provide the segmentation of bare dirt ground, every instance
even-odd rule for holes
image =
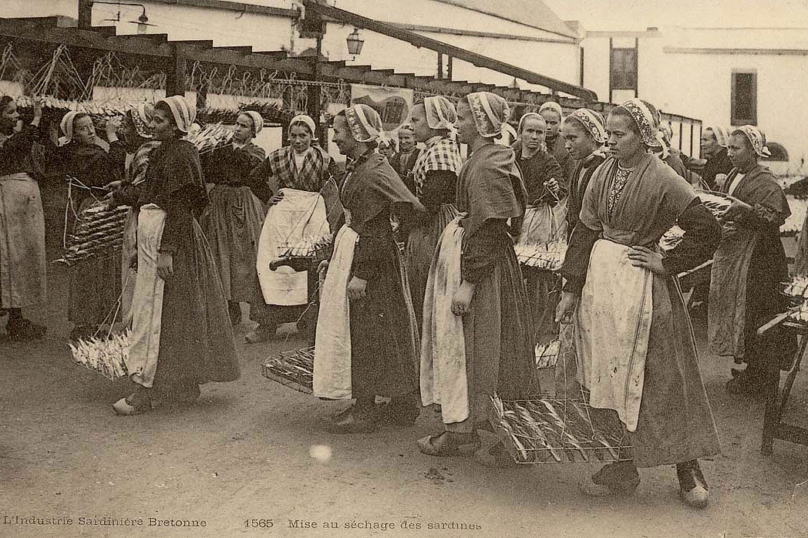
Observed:
[[[591,500],[578,493],[577,482],[597,468],[586,464],[540,465],[493,471],[467,458],[440,459],[420,454],[414,441],[441,428],[432,411],[424,410],[414,427],[353,436],[330,435],[322,426],[326,417],[344,407],[295,392],[261,377],[260,362],[271,354],[303,345],[295,338],[254,346],[239,343],[243,376],[238,382],[206,385],[196,407],[133,417],[116,417],[110,404],[130,391],[127,381],[113,383],[71,362],[65,340],[71,326],[66,322],[66,271],[54,268],[50,280],[51,306],[30,313],[36,321],[45,321],[51,329],[45,341],[25,344],[0,343],[0,537],[146,536],[151,537],[327,536],[550,537],[738,537],[793,538],[808,536],[808,486],[797,486],[808,479],[808,448],[777,441],[773,457],[760,456],[763,402],[728,395],[724,388],[731,364],[705,353],[703,320],[696,320],[703,373],[723,444],[724,454],[702,464],[710,487],[712,505],[702,512],[690,509],[679,502],[674,468],[641,469],[642,482],[634,497]],[[808,426],[808,382],[801,378],[796,386],[787,420]],[[152,519],[205,521],[205,527],[154,526]],[[17,524],[15,518],[71,518],[71,524]],[[309,455],[312,445],[330,446],[331,458],[323,462]],[[110,526],[105,518],[134,521],[136,526]],[[240,343],[250,323],[238,327]],[[312,526],[294,528],[295,519]]]

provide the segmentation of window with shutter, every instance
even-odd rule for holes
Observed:
[[[731,125],[735,126],[746,125],[757,125],[757,75],[755,71],[739,71],[732,72],[731,99]]]

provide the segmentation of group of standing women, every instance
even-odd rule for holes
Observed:
[[[289,305],[288,289],[265,286],[261,269],[273,276],[262,260],[278,258],[281,246],[277,241],[262,254],[262,227],[266,233],[264,202],[270,202],[270,215],[284,208],[285,199],[300,192],[322,199],[319,193],[334,171],[333,159],[311,144],[316,132],[312,121],[303,115],[292,120],[290,138],[299,141],[268,156],[252,140],[263,128],[263,119],[256,111],[239,113],[232,143],[201,157],[192,143],[184,140],[194,124],[197,110],[181,96],[160,100],[153,108],[143,104],[126,112],[122,124],[114,119],[106,123],[108,150],[99,143],[91,116],[71,111],[61,121],[62,138],[49,147],[50,160],[70,179],[68,202],[77,214],[94,205],[131,206],[126,223],[122,255],[92,259],[71,268],[69,317],[74,323],[72,340],[97,334],[101,326],[122,318],[132,324],[132,341],[127,366],[136,391],[114,404],[115,412],[125,415],[144,413],[160,403],[185,404],[195,401],[200,394],[199,385],[211,381],[232,381],[240,376],[232,326],[240,323],[242,302],[249,303],[252,317],[262,322],[252,342],[269,338],[277,323],[273,305]],[[10,333],[34,337],[45,330],[20,317],[20,301],[10,302]],[[290,303],[295,306],[309,304],[305,273],[303,293]],[[44,247],[31,264],[30,281],[44,271],[34,271],[34,263],[44,262]],[[297,214],[282,216],[270,228],[296,221]],[[321,234],[328,234],[328,222],[324,217],[318,221]],[[120,297],[123,316],[110,319]],[[17,284],[2,289],[20,295]],[[13,271],[3,271],[3,277],[11,278]],[[17,134],[14,141],[30,142]],[[36,236],[36,226],[28,234]]]
[[[97,145],[91,117],[71,111],[62,121],[63,140],[57,153],[72,181],[71,200],[80,210],[97,200],[94,191],[113,181],[109,204],[132,206],[122,259],[102,259],[81,265],[72,272],[70,318],[75,321],[74,338],[95,331],[119,293],[130,297],[133,340],[127,367],[137,390],[113,405],[120,415],[143,413],[160,403],[190,403],[198,397],[200,383],[235,380],[240,374],[231,325],[239,322],[244,301],[260,326],[246,337],[252,344],[270,338],[279,323],[300,317],[312,299],[311,268],[271,264],[285,244],[335,233],[316,321],[313,393],[324,399],[356,401],[331,419],[331,428],[342,433],[370,432],[385,424],[411,425],[422,406],[438,405],[445,430],[417,441],[420,451],[431,456],[452,456],[479,449],[492,395],[511,400],[530,397],[537,388],[533,352],[540,324],[571,324],[578,377],[592,407],[620,422],[632,444],[632,459],[605,465],[582,489],[593,495],[632,493],[641,480],[636,468],[675,464],[682,498],[689,506],[706,507],[709,492],[697,459],[720,453],[717,433],[700,374],[692,327],[676,275],[716,256],[710,296],[710,338],[714,352],[749,364],[729,385],[735,391],[748,390],[770,374],[765,362],[792,349],[787,338],[754,339],[754,330],[779,307],[774,284],[785,278],[785,259],[776,231],[789,212],[783,194],[757,159],[766,154],[764,135],[748,125],[725,137],[733,169],[721,188],[733,200],[722,227],[700,201],[692,186],[657,156],[659,113],[648,103],[635,98],[612,110],[606,121],[596,112],[581,108],[564,118],[559,107],[550,105],[521,117],[515,147],[496,144],[509,118],[509,104],[497,95],[478,91],[453,104],[445,97],[430,97],[412,107],[410,135],[425,146],[408,168],[408,186],[377,148],[383,129],[378,113],[366,105],[350,106],[334,118],[334,143],[349,160],[346,177],[337,185],[333,159],[312,143],[318,130],[310,117],[298,116],[290,123],[290,145],[267,156],[252,141],[264,124],[258,113],[239,114],[233,144],[201,159],[193,144],[182,139],[194,123],[196,110],[178,95],[128,112],[119,142],[116,122],[108,125],[109,152]],[[12,102],[3,100],[0,121],[3,170],[0,187],[3,204],[0,280],[1,306],[9,312],[8,334],[32,339],[45,329],[23,319],[19,310],[44,297],[44,236],[38,192],[25,157],[42,113],[37,105],[32,127],[13,134],[17,116]],[[564,237],[569,239],[561,298],[551,298],[544,283],[524,279],[512,246],[519,236],[535,234],[530,212],[549,211],[564,201]],[[682,241],[663,257],[657,242],[675,223],[685,231]],[[498,444],[477,457],[485,464],[503,465],[507,453]],[[397,218],[406,246],[402,256],[391,223]],[[472,155],[462,163],[458,142],[467,145]],[[24,279],[14,272],[15,267],[28,268]],[[552,156],[561,143],[561,163]]]
[[[509,400],[529,397],[537,387],[533,359],[535,327],[528,291],[513,249],[531,200],[518,159],[528,160],[545,149],[534,141],[542,136],[547,123],[540,114],[523,117],[520,127],[527,153],[496,144],[510,113],[506,102],[492,93],[470,93],[455,106],[442,97],[428,98],[412,108],[413,137],[427,146],[413,167],[414,197],[383,157],[374,151],[382,126],[377,114],[364,104],[348,108],[335,119],[335,143],[353,161],[341,191],[345,214],[325,281],[315,349],[314,394],[324,399],[355,400],[355,404],[330,419],[334,430],[345,433],[373,431],[385,423],[411,424],[412,396],[419,389],[422,406],[438,405],[445,430],[417,441],[420,451],[431,456],[452,456],[479,449],[493,394]],[[590,494],[631,493],[640,482],[636,468],[676,464],[682,499],[691,506],[704,507],[708,501],[707,485],[697,460],[720,452],[716,430],[700,374],[690,322],[675,275],[708,259],[720,242],[720,227],[689,184],[650,152],[659,124],[654,107],[635,99],[612,111],[606,124],[596,112],[581,109],[560,122],[566,148],[577,162],[564,184],[572,199],[570,248],[562,271],[566,283],[554,321],[574,324],[579,380],[588,391],[592,407],[608,410],[621,422],[633,444],[633,460],[605,465],[583,489]],[[664,259],[656,246],[661,236],[677,222],[686,232],[682,243]],[[396,248],[389,219],[395,214],[408,236],[403,263]],[[502,445],[495,445],[486,453],[476,453],[482,463],[500,465],[506,458]],[[471,155],[460,168],[455,132],[459,141],[469,146]],[[419,346],[414,304],[422,303]],[[611,155],[607,158],[600,147],[607,142]],[[379,396],[391,398],[389,403],[376,403]]]

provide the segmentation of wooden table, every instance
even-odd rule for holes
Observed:
[[[796,376],[800,369],[800,365],[808,343],[808,325],[789,320],[788,313],[779,315],[756,331],[759,337],[775,327],[779,326],[798,335],[800,341],[785,380],[782,393],[779,389],[779,364],[775,361],[769,361],[768,367],[775,370],[778,375],[767,376],[765,391],[766,400],[761,451],[763,455],[771,455],[773,451],[773,441],[777,439],[808,446],[808,429],[784,423],[782,419]]]

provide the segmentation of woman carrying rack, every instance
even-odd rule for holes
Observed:
[[[341,152],[352,160],[340,194],[345,211],[345,222],[337,234],[323,289],[316,335],[313,388],[315,395],[322,398],[343,400],[354,399],[356,403],[330,419],[332,429],[341,433],[372,432],[386,422],[412,426],[419,413],[417,398],[418,378],[417,370],[418,334],[406,275],[391,224],[391,214],[407,217],[425,211],[384,157],[374,150],[382,131],[382,122],[377,112],[366,105],[360,104],[348,108],[336,116],[334,122],[334,141]],[[376,396],[391,397],[390,403],[382,406],[376,404]]]
[[[755,126],[744,126],[733,131],[729,141],[728,155],[734,167],[721,189],[733,202],[722,218],[724,224],[721,244],[715,255],[712,269],[708,313],[709,340],[712,352],[717,355],[733,357],[736,363],[747,363],[743,371],[732,370],[733,376],[726,385],[728,391],[735,394],[762,394],[768,382],[775,382],[779,377],[779,366],[789,360],[796,350],[796,338],[777,329],[769,331],[761,338],[756,333],[757,329],[788,308],[788,300],[780,291],[780,284],[788,280],[788,269],[783,245],[778,230],[791,213],[784,192],[769,169],[758,163],[758,159],[769,155],[765,137]]]
[[[495,143],[508,117],[508,104],[500,96],[478,91],[459,101],[457,127],[460,142],[468,144],[473,153],[461,170],[457,190],[456,207],[462,214],[445,228],[431,265],[425,301],[420,378],[422,405],[440,405],[445,431],[418,440],[420,452],[434,456],[452,456],[477,449],[481,443],[477,430],[486,427],[491,396],[497,394],[504,398],[525,398],[534,380],[532,322],[525,287],[513,246],[512,224],[517,230],[526,205],[526,194],[512,148]],[[502,445],[494,445],[501,454]]]
[[[627,494],[634,492],[640,480],[637,468],[676,464],[681,498],[690,506],[702,508],[708,504],[708,489],[697,460],[720,453],[718,436],[700,374],[694,336],[676,275],[707,260],[720,240],[720,229],[714,217],[700,202],[691,186],[668,166],[647,150],[656,143],[657,117],[655,109],[644,101],[633,99],[612,110],[607,120],[608,144],[612,156],[596,170],[584,197],[580,220],[573,233],[562,270],[566,282],[556,318],[561,323],[574,323],[579,380],[588,392],[591,408],[615,410],[633,447],[633,459],[605,465],[582,489],[590,495]],[[686,232],[680,244],[663,258],[657,246],[662,235],[676,223]]]
[[[198,153],[193,144],[182,139],[193,123],[197,111],[182,96],[171,96],[155,104],[152,126],[154,138],[162,144],[151,153],[146,180],[138,202],[138,272],[132,308],[133,314],[132,343],[127,364],[130,379],[138,386],[131,395],[116,402],[113,407],[117,414],[132,415],[147,412],[160,402],[190,404],[200,396],[199,385],[213,381],[233,381],[239,378],[239,364],[222,284],[208,243],[197,220],[209,202]]]
[[[245,336],[248,343],[264,342],[274,335],[279,324],[300,320],[298,330],[312,340],[317,317],[316,308],[310,307],[313,277],[309,272],[297,267],[275,264],[289,247],[307,240],[313,243],[321,240],[334,230],[341,215],[336,180],[341,176],[336,164],[326,151],[314,144],[317,130],[313,119],[305,115],[293,117],[289,127],[289,146],[274,151],[252,172],[255,179],[267,183],[273,193],[259,239],[256,268],[263,300],[252,305],[255,312],[251,317],[260,324],[257,328]]]
[[[545,119],[541,114],[529,112],[523,115],[518,125],[519,140],[513,144],[513,148],[527,193],[528,206],[525,212],[519,243],[544,246],[551,242],[566,239],[566,221],[568,180],[561,167],[545,145],[548,128]],[[558,328],[554,321],[555,309],[559,299],[560,277],[552,272],[535,268],[525,268],[524,273],[529,301],[535,326],[534,343],[545,344],[558,334]],[[544,110],[553,115],[553,110]],[[567,152],[562,142],[562,151]]]
[[[76,219],[75,226],[83,211],[95,205],[101,205],[103,197],[108,194],[107,185],[121,180],[127,151],[117,141],[117,122],[107,120],[106,127],[107,140],[111,144],[109,153],[99,144],[92,118],[87,113],[70,111],[61,119],[60,128],[63,135],[58,141],[58,147],[52,148],[50,158],[68,178],[68,209]],[[119,251],[107,256],[95,257],[82,261],[71,269],[69,295],[68,318],[74,325],[70,338],[74,340],[92,336],[102,324],[111,323],[121,292],[121,260]]]
[[[127,206],[131,208],[127,214],[124,230],[121,261],[122,280],[121,319],[129,320],[131,315],[131,307],[136,277],[137,245],[137,214],[135,208],[146,177],[151,152],[160,145],[160,141],[152,140],[151,125],[153,107],[144,103],[128,110],[121,125],[121,139],[110,144],[111,149],[119,146],[122,152],[132,156],[127,166],[122,181],[116,181],[107,185],[107,189],[114,189],[106,196],[110,207]]]

